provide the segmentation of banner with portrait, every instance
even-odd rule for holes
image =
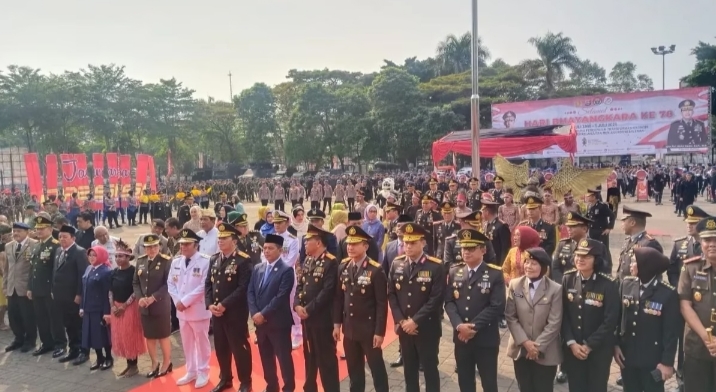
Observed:
[[[645,201],[649,201],[648,177],[648,173],[645,170],[641,169],[635,173],[636,181],[636,201],[638,202]]]

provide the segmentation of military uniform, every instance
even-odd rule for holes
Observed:
[[[526,220],[519,223],[518,226],[528,226],[532,228],[538,232],[540,240],[539,246],[545,250],[548,254],[553,255],[555,251],[556,245],[556,230],[554,225],[548,223],[542,219],[540,219],[536,222],[530,222]]]
[[[470,179],[470,185],[474,185],[478,186],[475,190],[471,189],[467,191],[467,200],[469,208],[474,211],[482,209],[482,194],[483,192],[479,189],[479,180],[474,177]]]
[[[308,256],[299,271],[300,276],[293,307],[304,307],[309,317],[301,321],[303,328],[303,346],[306,374],[304,392],[318,392],[317,376],[320,372],[322,386],[326,392],[340,391],[338,364],[336,354],[336,343],[332,337],[333,320],[332,313],[332,303],[336,290],[338,262],[334,255],[324,251],[321,255],[315,258]],[[320,229],[316,230],[315,226],[311,225],[307,237],[324,234],[316,234]]]
[[[473,269],[463,262],[455,264],[449,272],[445,294],[445,310],[452,326],[459,386],[461,391],[476,391],[475,366],[479,369],[482,387],[485,392],[498,392],[497,378],[498,358],[500,339],[500,332],[498,324],[504,313],[506,300],[506,291],[504,277],[500,267],[482,261]],[[457,232],[461,247],[484,246],[490,240],[476,230],[467,229]],[[458,338],[458,326],[469,323],[477,334],[465,343]]]
[[[651,247],[663,253],[663,249],[660,243],[645,231],[642,232],[627,238],[623,247],[620,253],[618,270],[617,273],[620,280],[630,275],[630,271],[629,266],[631,262],[631,259],[634,254],[634,249],[641,247]],[[623,207],[623,214],[622,221],[628,219],[633,216],[637,217],[646,218],[653,216],[649,213],[632,209],[627,207]]]
[[[334,326],[342,324],[343,342],[352,391],[365,391],[365,360],[367,360],[373,379],[375,392],[389,392],[388,378],[381,347],[373,348],[374,336],[385,337],[388,305],[387,300],[387,279],[381,264],[364,255],[363,261],[356,263],[349,258],[343,259],[338,269],[338,288],[335,295],[333,316]],[[359,227],[353,226],[347,229],[347,236],[344,240],[348,243],[356,243],[364,241],[372,241],[370,236]]]
[[[210,257],[210,269],[205,282],[205,303],[207,307],[213,305],[217,306],[222,305],[225,310],[223,314],[219,317],[212,315],[215,350],[221,376],[220,384],[230,388],[232,379],[231,360],[233,356],[237,371],[238,378],[242,386],[251,386],[252,380],[252,359],[249,341],[248,318],[249,312],[247,294],[253,268],[252,262],[248,254],[236,248],[236,250],[226,257],[221,251]]]
[[[607,229],[612,230],[614,229],[615,221],[615,215],[606,203],[598,200],[595,204],[588,206],[586,217],[592,221],[589,226],[588,237],[594,239],[598,240],[603,243],[609,251],[609,234],[601,234]],[[597,195],[601,195],[601,192],[597,190],[590,190],[590,193]],[[609,254],[606,259],[611,260],[611,255]]]
[[[443,219],[440,213],[434,210],[426,212],[422,209],[417,211],[414,221],[427,230],[429,234],[426,238],[426,251],[429,255],[434,256],[437,249],[436,243],[436,237],[435,222],[439,222]],[[427,194],[422,197],[422,202],[432,202],[433,198]]]
[[[677,286],[683,264],[683,260],[692,258],[695,256],[700,256],[702,253],[700,241],[692,236],[688,235],[676,239],[673,246],[670,261],[670,266],[667,272],[668,280],[671,285]],[[710,216],[705,211],[698,207],[693,205],[686,208],[686,215],[684,221],[690,224],[697,224],[700,220]]]
[[[65,334],[61,320],[54,316],[55,312],[51,292],[54,270],[54,262],[57,249],[60,248],[59,241],[51,236],[44,240],[38,241],[38,245],[32,255],[28,290],[32,292],[32,300],[39,337],[42,345],[34,354],[38,355],[63,348],[61,337]],[[35,217],[36,229],[40,226],[50,227],[52,223],[42,217]]]
[[[423,254],[416,260],[410,260],[405,254],[395,258],[391,266],[388,278],[388,298],[400,344],[405,370],[405,392],[419,392],[419,369],[421,364],[424,372],[426,390],[440,392],[440,377],[438,369],[438,349],[442,332],[442,320],[445,279],[445,273],[440,259]],[[428,233],[416,224],[408,223],[402,227],[403,242],[419,241]],[[417,335],[410,335],[401,328],[402,324],[409,320],[417,324]]]
[[[569,377],[569,392],[602,392],[607,390],[607,386],[615,341],[614,332],[619,322],[619,288],[614,279],[608,274],[596,272],[596,268],[590,277],[585,278],[575,269],[565,272],[562,282],[564,310],[561,336],[565,343],[563,367]],[[603,248],[597,240],[589,239],[580,242],[575,254],[594,255],[596,265],[598,257],[602,257]],[[577,359],[569,346],[573,344],[585,345],[591,350],[585,360]]]
[[[702,146],[708,143],[708,133],[703,122],[690,117],[687,119],[681,119],[670,124],[666,147],[671,148]],[[680,102],[678,106],[681,111],[690,110],[692,115],[695,104],[693,100],[688,99]]]
[[[500,266],[503,264],[512,242],[509,226],[497,218],[494,219],[486,223],[484,234],[490,239],[490,243],[494,249],[495,257],[494,261],[487,261],[490,263]]]
[[[436,238],[437,246],[436,255],[443,257],[445,250],[446,240],[461,228],[458,222],[453,220],[449,222],[443,221],[437,228],[437,240]]]

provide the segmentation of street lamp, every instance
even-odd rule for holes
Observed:
[[[471,107],[471,144],[472,172],[473,177],[480,178],[480,163],[479,144],[480,140],[479,129],[479,106],[478,83],[478,52],[479,48],[478,41],[478,18],[477,4],[478,0],[472,0],[472,43],[471,47],[472,67],[472,84]]]
[[[675,52],[675,45],[670,45],[668,48],[664,46],[652,47],[651,50],[653,54],[662,56],[662,90],[666,89],[665,88],[665,55],[671,54]]]

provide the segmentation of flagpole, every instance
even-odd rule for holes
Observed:
[[[479,147],[480,143],[479,128],[479,105],[478,82],[479,78],[478,69],[478,57],[479,53],[478,36],[478,0],[472,0],[472,45],[471,49],[472,65],[472,85],[471,108],[471,138],[472,176],[480,179],[480,156]]]

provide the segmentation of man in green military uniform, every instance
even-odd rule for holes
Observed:
[[[238,248],[249,255],[253,265],[258,265],[261,261],[261,257],[264,240],[263,236],[257,231],[249,231],[248,226],[248,216],[244,212],[243,214],[236,211],[232,211],[227,215],[228,222],[236,228],[239,234],[238,243]]]
[[[699,235],[703,255],[684,260],[678,286],[678,292],[681,303],[681,311],[687,326],[684,342],[684,349],[685,357],[683,369],[683,378],[685,390],[689,392],[713,392],[716,388],[716,344],[712,332],[716,324],[716,283],[716,217],[707,217],[698,222],[696,229]]]
[[[219,392],[233,387],[232,378],[231,361],[233,356],[237,370],[237,374],[240,382],[239,392],[246,392],[251,390],[252,378],[252,360],[249,343],[248,319],[249,311],[247,296],[248,288],[253,268],[249,255],[241,251],[237,246],[239,234],[235,227],[229,224],[219,224],[218,245],[219,252],[210,257],[210,269],[205,282],[205,303],[212,316],[214,339],[216,354],[220,369],[220,378],[219,382],[212,392]]]
[[[679,277],[684,260],[691,259],[695,256],[702,256],[700,239],[696,227],[700,220],[710,216],[699,207],[693,205],[687,207],[685,211],[686,215],[684,220],[686,223],[687,235],[676,239],[672,249],[670,260],[670,264],[667,270],[667,275],[669,283],[674,286],[678,286]],[[679,342],[677,354],[677,361],[678,365],[677,372],[677,377],[679,386],[674,392],[683,392],[683,368],[684,360],[683,333],[684,325],[682,322],[679,337]]]
[[[405,372],[405,392],[420,392],[419,369],[421,364],[424,373],[426,390],[440,392],[440,377],[438,369],[438,350],[442,329],[441,324],[446,273],[440,259],[426,255],[423,250],[426,243],[425,238],[428,233],[423,227],[413,223],[405,223],[400,229],[404,245],[404,254],[395,258],[390,268],[388,279],[388,298],[400,343]]]
[[[32,300],[41,346],[31,354],[37,356],[63,348],[57,344],[56,337],[64,334],[62,322],[54,317],[53,300],[51,294],[51,290],[53,278],[55,253],[60,246],[59,241],[53,238],[52,221],[42,216],[36,216],[34,224],[39,243],[31,258],[30,278],[28,288],[28,297]]]
[[[60,213],[58,207],[56,203],[49,199],[43,203],[43,204],[45,212],[49,214],[50,216],[51,221],[54,221],[56,218],[63,217],[62,213]]]
[[[619,261],[619,265],[617,273],[620,280],[630,275],[630,267],[634,249],[641,247],[651,247],[663,253],[663,249],[660,243],[646,232],[646,219],[653,216],[649,213],[624,206],[622,211],[624,216],[621,218],[624,234],[628,237],[620,253]]]
[[[614,349],[614,357],[621,370],[624,390],[630,392],[649,391],[664,391],[664,382],[674,374],[674,359],[677,346],[678,334],[682,329],[683,321],[680,312],[679,299],[674,287],[659,278],[668,267],[669,259],[656,249],[648,247],[635,248],[630,267],[631,275],[621,280],[620,293],[622,304],[620,324],[618,328],[618,342]]]

